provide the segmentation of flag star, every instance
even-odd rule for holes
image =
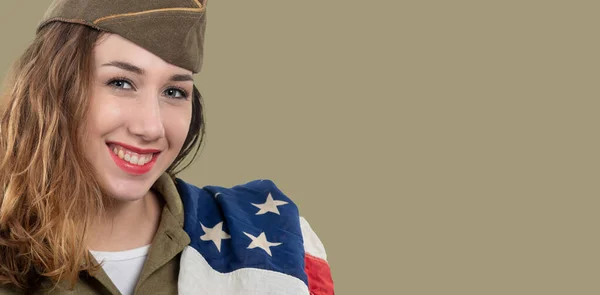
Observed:
[[[199,238],[203,241],[212,241],[215,245],[220,253],[221,249],[221,243],[222,239],[229,239],[232,237],[231,236],[222,230],[223,222],[220,222],[217,224],[212,228],[205,227],[202,223],[200,223],[202,228],[205,233],[204,235]]]
[[[247,248],[248,249],[260,248],[264,250],[269,256],[273,256],[271,252],[270,247],[278,246],[282,244],[283,243],[272,243],[268,241],[264,232],[261,233],[258,237],[254,237],[254,236],[245,232],[243,233],[248,237],[253,240]]]
[[[276,200],[274,200],[270,192],[267,197],[266,202],[263,204],[255,204],[253,203],[251,204],[260,209],[256,214],[257,215],[261,215],[270,212],[280,215],[280,213],[277,207],[283,205],[288,204],[288,202]]]

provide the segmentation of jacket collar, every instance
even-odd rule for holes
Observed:
[[[166,202],[161,215],[161,219],[151,247],[136,286],[136,291],[147,280],[149,276],[176,256],[190,243],[190,236],[183,230],[184,218],[184,211],[182,201],[174,181],[172,177],[166,173],[159,177],[151,189]],[[117,289],[103,270],[101,269],[92,276],[100,282],[109,294],[119,294]]]
[[[152,189],[159,193],[159,195],[166,201],[166,206],[172,215],[179,226],[179,227],[183,228],[184,222],[184,210],[182,201],[176,186],[175,181],[171,176],[164,172],[158,179],[153,186]]]

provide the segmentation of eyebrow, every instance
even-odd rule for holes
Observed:
[[[177,82],[193,81],[191,82],[195,81],[194,80],[192,76],[187,74],[174,74],[170,79],[170,81]]]
[[[103,66],[111,66],[119,68],[140,75],[145,75],[145,70],[142,69],[132,64],[126,62],[120,61],[114,61],[107,63],[101,65]],[[194,81],[193,77],[191,75],[187,74],[176,74],[172,76],[171,75],[170,81],[177,82]]]
[[[103,64],[102,66],[112,66],[128,71],[132,72],[139,75],[144,75],[145,71],[142,69],[136,66],[126,62],[118,61],[111,61],[113,62]]]

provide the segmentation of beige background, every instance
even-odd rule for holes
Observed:
[[[261,1],[210,1],[205,66],[197,81],[207,104],[208,136],[202,157],[181,177],[198,185],[214,184],[228,186],[259,178],[272,178],[300,207],[326,245],[339,294],[599,294],[600,263],[598,229],[599,190],[598,89],[599,68],[598,1],[337,1],[306,2],[265,0]],[[0,70],[2,74],[32,38],[34,29],[49,1],[5,1],[0,2]]]

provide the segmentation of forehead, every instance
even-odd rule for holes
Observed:
[[[96,67],[106,63],[117,61],[130,63],[149,72],[155,71],[160,73],[165,71],[181,73],[182,74],[193,74],[190,70],[185,69],[166,62],[156,55],[128,40],[116,34],[107,33],[100,37],[96,43],[94,49],[94,59]]]

